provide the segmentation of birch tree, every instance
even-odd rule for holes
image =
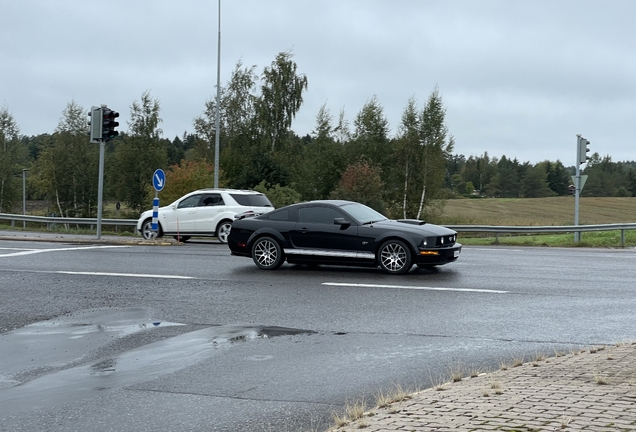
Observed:
[[[396,153],[397,163],[399,167],[398,172],[402,171],[403,179],[402,204],[402,217],[407,219],[408,207],[410,202],[409,197],[409,180],[413,177],[412,168],[413,166],[417,167],[417,160],[420,141],[419,139],[420,125],[420,119],[417,111],[415,98],[410,98],[403,112],[400,125],[398,129],[398,135]]]
[[[255,66],[245,67],[240,60],[236,65],[227,85],[220,90],[220,136],[221,150],[225,147],[240,145],[244,138],[253,136],[256,124],[256,98],[255,93],[257,77],[254,71]],[[211,99],[206,102],[204,113],[200,116],[194,119],[193,125],[196,135],[204,140],[210,149],[215,141],[216,129],[216,99]]]
[[[425,206],[440,191],[444,181],[446,162],[451,155],[454,145],[454,138],[449,135],[445,121],[446,112],[437,86],[429,97],[425,106],[420,115],[419,123],[420,129],[419,135],[420,143],[420,167],[419,165],[421,191],[416,218],[420,219]]]
[[[275,151],[280,141],[285,139],[294,118],[303,103],[303,93],[308,86],[307,76],[297,73],[297,65],[292,59],[293,55],[289,52],[280,52],[270,66],[265,68],[262,77],[261,95],[257,102],[257,108],[260,124],[270,144],[272,153]]]

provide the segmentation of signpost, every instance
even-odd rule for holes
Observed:
[[[165,186],[165,172],[161,169],[157,169],[154,173],[152,178],[153,186],[155,190],[155,196],[153,200],[152,228],[153,234],[153,238],[156,238],[158,234],[158,215],[159,201],[158,194]]]

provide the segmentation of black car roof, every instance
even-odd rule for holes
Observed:
[[[355,204],[356,202],[344,200],[315,200],[311,201],[307,201],[298,203],[291,204],[284,207],[281,207],[273,211],[272,213],[275,213],[281,210],[290,209],[295,209],[303,206],[312,205],[329,205],[339,207],[349,204]]]
[[[353,201],[341,200],[315,200],[306,202],[302,203],[298,203],[301,204],[328,204],[337,206],[341,206],[354,203]]]

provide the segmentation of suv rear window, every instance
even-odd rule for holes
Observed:
[[[231,197],[239,204],[243,206],[256,207],[273,207],[273,206],[267,197],[263,194],[246,195],[238,194],[230,194]]]

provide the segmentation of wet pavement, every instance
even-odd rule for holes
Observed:
[[[262,338],[314,333],[306,330],[272,326],[209,326],[197,329],[185,324],[148,319],[145,308],[127,308],[119,310],[103,309],[85,310],[48,320],[40,321],[0,335],[0,405],[4,416],[77,402],[90,397],[95,397],[106,389],[121,388],[141,383],[182,370],[214,355],[216,351],[231,344]],[[134,335],[146,334],[171,327],[182,327],[180,335],[178,330],[168,337],[164,336],[153,342],[139,346],[114,347]],[[112,355],[99,356],[107,346],[111,347]]]
[[[636,343],[629,343],[605,346],[567,352],[555,352],[548,358],[538,355],[533,359],[524,359],[521,365],[502,364],[501,369],[487,373],[474,373],[472,377],[455,377],[456,382],[441,383],[429,389],[407,396],[398,388],[386,393],[380,407],[373,408],[354,420],[349,420],[358,416],[352,408],[356,403],[349,405],[349,416],[342,412],[340,425],[329,430],[339,432],[363,430],[367,432],[394,431],[504,431],[514,432],[549,431],[636,431]],[[391,398],[404,400],[391,402]]]

